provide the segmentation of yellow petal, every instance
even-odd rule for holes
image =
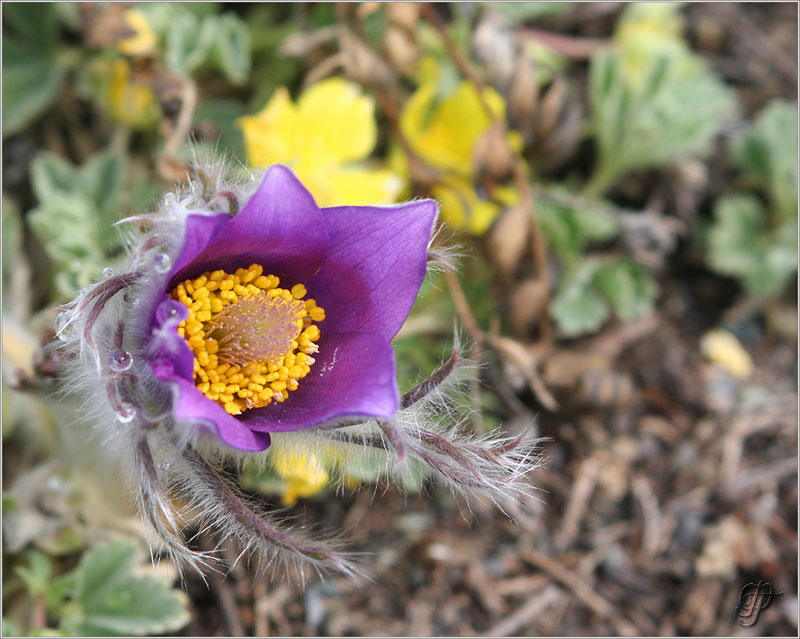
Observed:
[[[295,447],[276,448],[271,454],[271,461],[277,473],[286,481],[282,498],[285,505],[292,505],[298,498],[312,496],[321,490],[328,482],[330,478],[329,474],[320,462],[316,456]]]
[[[377,131],[374,116],[374,102],[361,92],[358,86],[341,78],[330,78],[314,84],[300,96],[297,107],[302,125],[302,130],[298,132],[302,138],[302,149],[304,153],[343,163],[362,159],[369,155],[376,143]]]
[[[134,35],[118,42],[117,47],[122,54],[133,56],[146,56],[154,53],[156,48],[157,40],[156,36],[146,16],[138,10],[130,9],[123,12],[123,18],[134,32]]]
[[[345,205],[373,205],[388,204],[396,202],[400,193],[405,185],[405,179],[389,170],[376,170],[356,168],[345,168],[337,171],[331,178],[329,184],[329,202],[325,206]]]
[[[432,194],[440,203],[441,214],[444,221],[454,229],[465,230],[474,235],[484,235],[504,207],[519,200],[516,190],[505,187],[499,187],[495,189],[493,194],[496,201],[480,198],[473,185],[467,180],[452,178],[432,188]]]
[[[722,329],[715,329],[706,333],[701,340],[700,346],[703,353],[710,361],[718,365],[734,376],[744,379],[751,374],[753,367],[752,360],[747,352],[741,345],[734,335]]]
[[[301,127],[296,109],[285,87],[280,87],[274,94],[263,110],[255,115],[242,117],[237,121],[243,133],[248,164],[254,168],[261,169],[276,164],[293,164],[301,154],[300,140],[298,134]]]
[[[436,103],[436,82],[427,82],[419,87],[403,108],[400,120],[401,130],[413,149],[425,160],[436,167],[453,170],[466,175],[470,174],[473,149],[478,139],[489,128],[490,122],[474,84],[464,81],[450,94]],[[499,117],[504,117],[505,104],[501,96],[491,88],[486,88],[484,94],[491,110]]]
[[[117,60],[113,65],[111,81],[108,88],[108,97],[110,110],[112,117],[121,123],[132,128],[142,129],[151,126],[157,120],[159,112],[155,95],[149,86],[131,82],[129,64],[124,60]]]

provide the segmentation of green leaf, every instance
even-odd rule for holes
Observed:
[[[167,33],[166,42],[165,64],[168,68],[177,73],[188,76],[201,65],[205,62],[214,43],[214,36],[217,26],[218,18],[212,15],[205,18],[201,23],[194,14],[185,9],[177,13]]]
[[[4,36],[2,45],[3,61],[2,86],[2,126],[4,138],[17,133],[49,107],[58,95],[63,79],[63,71],[57,63],[53,49],[40,46],[35,41],[21,41],[10,36]],[[43,6],[38,4],[30,6]]]
[[[755,176],[766,189],[772,199],[772,203],[781,219],[797,217],[798,185],[797,181],[798,171],[797,147],[798,143],[798,112],[795,104],[783,99],[775,99],[764,108],[750,127],[732,141],[730,149],[732,157],[739,167]]]
[[[15,266],[22,249],[22,243],[23,239],[22,230],[22,222],[20,213],[16,204],[4,197],[2,209],[2,279],[6,291],[11,278],[12,270]]]
[[[608,299],[616,315],[623,320],[631,320],[641,316],[651,311],[658,293],[658,286],[646,269],[631,260],[622,259],[599,268],[595,276],[595,282],[598,287]]]
[[[575,3],[569,2],[491,2],[484,5],[492,11],[498,13],[504,17],[514,26],[520,25],[532,20],[554,17],[568,13],[573,9]]]
[[[64,622],[64,629],[81,636],[112,636],[162,634],[177,630],[184,626],[189,620],[186,597],[180,592],[151,577],[139,577],[131,574],[137,554],[135,547],[127,541],[117,541],[86,553],[76,569],[74,603]]]
[[[37,155],[32,162],[30,170],[33,191],[39,201],[44,202],[74,191],[78,181],[78,172],[72,164],[60,156],[52,152],[46,151]]]
[[[52,3],[4,2],[3,13],[3,20],[16,31],[20,39],[27,40],[33,43],[40,48],[52,51],[55,47],[57,37],[56,4]],[[4,31],[4,36],[9,35]]]
[[[550,313],[562,333],[568,337],[575,336],[596,330],[610,317],[610,307],[593,286],[593,280],[599,266],[596,261],[586,259],[565,273],[550,307]]]
[[[709,71],[701,59],[689,53],[668,55],[657,51],[649,58],[639,59],[637,65],[625,64],[619,51],[604,51],[594,55],[590,64],[589,94],[592,113],[591,130],[596,142],[598,158],[593,177],[586,189],[587,193],[597,195],[604,193],[625,174],[636,169],[652,168],[706,152],[724,121],[735,112],[736,104],[730,90]]]
[[[27,554],[28,566],[17,566],[15,572],[22,580],[30,597],[34,598],[42,596],[47,593],[49,583],[52,576],[52,565],[50,560],[45,554],[38,551],[32,551]]]
[[[211,53],[211,57],[229,80],[235,84],[242,84],[247,78],[251,65],[250,49],[251,45],[249,33],[245,24],[235,14],[227,13],[217,20],[215,37]]]
[[[54,281],[56,295],[60,297],[69,297],[96,278],[103,267],[103,256],[100,244],[100,235],[97,224],[98,214],[93,203],[81,195],[65,194],[60,197],[49,199],[31,211],[27,217],[28,223],[43,245],[45,251],[56,269]]]
[[[94,203],[98,211],[106,215],[116,213],[123,181],[123,159],[121,155],[110,151],[97,154],[90,159],[80,168],[80,181],[79,190]]]
[[[765,208],[757,198],[750,195],[734,194],[718,198],[714,208],[714,221],[708,233],[708,260],[711,268],[720,273],[738,278],[751,296],[765,297],[780,294],[797,268],[797,218],[789,219],[772,228],[768,226]]]

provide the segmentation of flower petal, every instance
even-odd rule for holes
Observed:
[[[360,331],[380,334],[388,341],[397,333],[412,307],[426,271],[428,242],[437,212],[435,200],[422,200],[397,207],[336,207],[321,209],[330,237],[330,247],[320,273],[306,285],[310,294],[326,310],[327,318],[320,327],[323,334]]]
[[[279,87],[262,111],[252,116],[246,116],[239,119],[238,123],[243,132],[248,164],[255,168],[264,168],[277,163],[292,163],[302,154],[299,145],[302,133],[302,128],[296,108],[292,102],[286,87]]]
[[[303,126],[303,157],[315,156],[339,162],[350,162],[364,159],[376,145],[377,129],[374,116],[374,104],[371,98],[363,94],[358,86],[341,78],[329,78],[313,85],[303,92],[298,101],[297,109]]]
[[[363,417],[390,418],[398,409],[398,397],[393,349],[385,336],[367,333],[341,333],[324,336],[319,342],[320,348],[311,372],[285,402],[249,410],[238,417],[240,422],[259,432],[274,432],[295,430],[316,426],[344,417]]]
[[[174,414],[179,420],[205,424],[213,428],[220,440],[229,445],[240,450],[259,451],[267,449],[270,444],[270,439],[268,434],[264,432],[255,432],[240,420],[227,413],[223,408],[203,395],[192,383],[180,378],[174,377],[163,381],[173,382],[177,388]]]
[[[254,263],[263,264],[265,272],[287,277],[294,282],[307,281],[319,270],[329,243],[328,234],[320,211],[309,192],[287,167],[277,165],[270,168],[261,185],[237,216],[233,217],[222,215],[228,220],[220,224],[220,216],[190,215],[187,220],[186,238],[180,255],[168,279],[169,285],[208,270],[224,269],[228,271]]]

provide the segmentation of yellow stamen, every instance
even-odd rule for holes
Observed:
[[[205,396],[216,402],[232,415],[287,399],[290,391],[297,390],[300,380],[307,376],[314,361],[312,354],[318,352],[319,328],[313,323],[325,320],[325,311],[312,299],[304,300],[307,290],[303,284],[296,284],[290,289],[279,288],[280,280],[274,275],[263,275],[263,267],[254,263],[247,269],[239,268],[232,274],[220,270],[203,273],[198,277],[180,282],[172,292],[172,297],[187,306],[190,315],[178,326],[178,333],[184,338],[194,354],[194,380],[197,387]]]

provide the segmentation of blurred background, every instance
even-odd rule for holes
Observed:
[[[422,4],[365,2],[348,4],[100,3],[2,3],[3,635],[721,635],[797,635],[797,5],[793,3],[506,3]],[[194,150],[207,147],[250,171],[281,162],[292,167],[322,205],[390,203],[430,195],[441,203],[441,243],[459,253],[456,273],[432,273],[395,345],[401,391],[433,372],[450,351],[455,321],[480,366],[468,381],[476,431],[533,429],[546,440],[546,465],[532,475],[537,497],[506,516],[488,504],[463,503],[438,486],[424,482],[421,492],[365,483],[339,494],[298,468],[240,477],[252,495],[326,529],[342,529],[373,581],[310,577],[305,589],[278,570],[270,582],[239,563],[227,577],[187,575],[183,587],[168,563],[152,568],[143,532],[123,486],[103,478],[92,438],[58,389],[57,364],[39,349],[53,337],[58,307],[122,257],[122,241],[112,223],[134,212],[144,212],[185,173]],[[747,593],[780,592],[758,616],[747,614]]]

